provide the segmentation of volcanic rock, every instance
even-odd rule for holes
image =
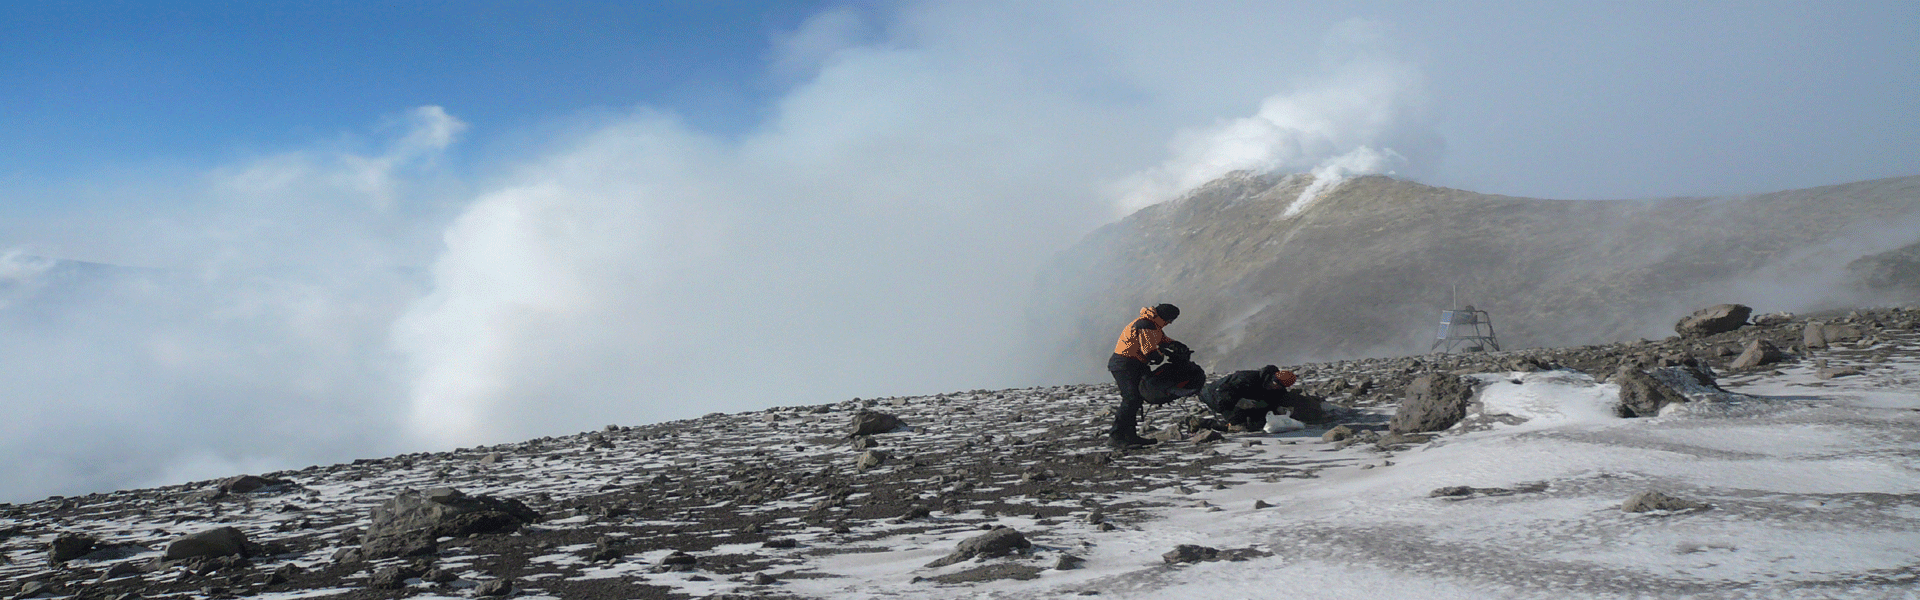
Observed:
[[[1750,369],[1780,361],[1784,357],[1779,349],[1766,339],[1756,339],[1748,343],[1743,353],[1731,363],[1730,368],[1736,371]]]
[[[1655,491],[1646,491],[1633,496],[1623,503],[1622,508],[1623,512],[1636,513],[1654,511],[1673,511],[1706,508],[1705,504],[1677,498]]]
[[[1835,344],[1859,340],[1864,337],[1863,332],[1857,327],[1848,324],[1816,321],[1808,321],[1803,330],[1803,345],[1810,349],[1825,348]]]
[[[1695,312],[1679,321],[1673,329],[1683,337],[1702,337],[1735,330],[1744,325],[1752,311],[1750,307],[1737,304],[1719,304]]]
[[[493,498],[489,496],[470,496],[451,488],[437,488],[422,492],[407,490],[374,508],[371,515],[371,524],[362,539],[364,558],[372,559],[421,553],[422,543],[430,547],[437,537],[459,537],[476,534],[512,532],[524,524],[536,522],[541,516],[517,500]]]
[[[860,455],[857,459],[856,466],[860,471],[864,471],[881,466],[892,456],[888,453],[880,450],[868,450]]]
[[[1411,433],[1441,431],[1453,426],[1466,416],[1467,407],[1475,391],[1472,380],[1456,375],[1433,373],[1414,380],[1406,389],[1406,397],[1389,423],[1390,430],[1399,433]]]
[[[235,527],[221,527],[181,537],[169,544],[162,558],[167,561],[199,557],[241,556],[245,554],[247,536]]]
[[[1011,528],[1001,527],[980,535],[961,541],[954,552],[945,557],[927,564],[926,568],[935,568],[947,566],[975,558],[996,558],[1031,548],[1032,544],[1018,531]]]
[[[1218,549],[1204,546],[1183,544],[1176,546],[1174,550],[1163,554],[1163,562],[1170,564],[1193,563],[1217,559],[1220,554]]]
[[[903,428],[907,425],[896,416],[891,414],[868,411],[861,411],[852,418],[848,437],[852,437],[892,432]]]
[[[1709,392],[1725,393],[1708,373],[1695,365],[1681,365],[1644,371],[1628,366],[1623,366],[1617,371],[1613,381],[1620,386],[1620,402],[1615,408],[1616,415],[1624,418],[1657,416],[1665,406],[1689,402],[1686,391],[1695,390]]]
[[[56,565],[85,555],[92,552],[98,543],[97,539],[89,535],[69,533],[64,533],[57,536],[48,544],[49,562]]]
[[[292,482],[283,480],[250,475],[240,475],[223,480],[219,483],[218,488],[222,492],[238,494],[255,492],[264,489],[288,485]]]
[[[512,579],[508,578],[503,578],[485,582],[480,584],[474,588],[474,595],[480,597],[508,596],[514,591],[514,584]]]

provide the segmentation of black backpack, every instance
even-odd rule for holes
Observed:
[[[1192,350],[1178,341],[1168,341],[1159,348],[1159,352],[1166,358],[1166,362],[1145,376],[1140,383],[1140,392],[1143,400],[1149,404],[1159,405],[1197,394],[1206,381],[1206,375],[1203,369],[1191,361]]]

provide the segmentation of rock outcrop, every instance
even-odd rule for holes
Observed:
[[[1389,424],[1390,431],[1397,433],[1419,433],[1445,430],[1465,418],[1468,405],[1476,391],[1471,379],[1454,375],[1437,373],[1425,375],[1413,381],[1406,389],[1405,398]]]
[[[435,540],[440,537],[462,537],[476,534],[513,532],[522,525],[539,521],[540,515],[517,500],[468,495],[451,488],[436,488],[422,492],[407,490],[372,510],[371,523],[363,537],[362,550],[364,559],[433,553]]]

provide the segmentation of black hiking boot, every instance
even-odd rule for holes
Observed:
[[[1150,447],[1159,443],[1158,440],[1154,440],[1142,437],[1136,434],[1114,434],[1109,436],[1108,441],[1108,446],[1117,449],[1133,449]]]

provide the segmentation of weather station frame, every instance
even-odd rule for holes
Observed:
[[[1443,310],[1441,316],[1436,338],[1430,350],[1441,350],[1446,353],[1453,353],[1457,350],[1468,352],[1499,351],[1500,347],[1489,314],[1470,305],[1459,308]],[[1454,290],[1454,306],[1458,306],[1457,285]]]

